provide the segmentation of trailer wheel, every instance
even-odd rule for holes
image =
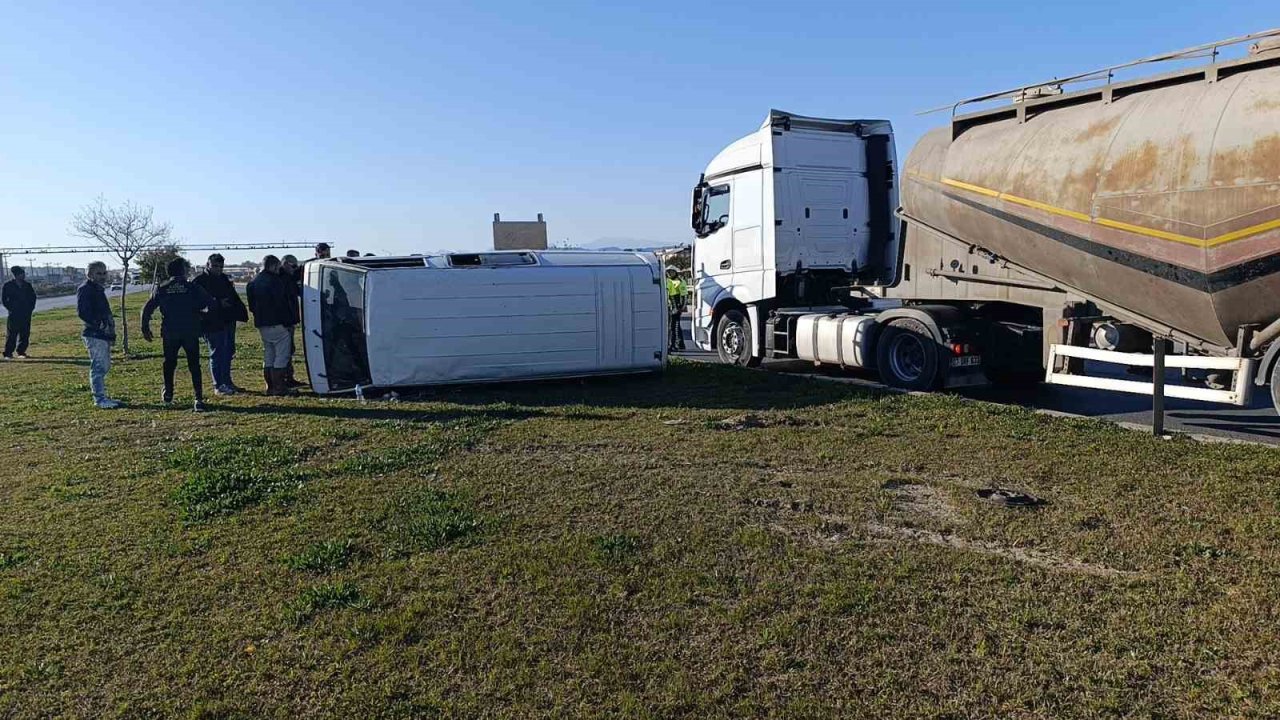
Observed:
[[[754,367],[760,364],[760,358],[752,356],[751,349],[752,327],[747,315],[736,309],[730,309],[723,314],[717,324],[717,352],[721,363],[747,367]]]
[[[1280,412],[1280,362],[1276,362],[1272,369],[1270,380],[1270,392],[1274,407],[1279,414]]]
[[[891,322],[883,329],[877,348],[877,363],[882,382],[892,387],[922,391],[934,390],[942,385],[944,365],[941,350],[928,328],[920,321],[909,318],[901,318]]]

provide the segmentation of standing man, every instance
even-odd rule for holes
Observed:
[[[667,291],[669,322],[669,344],[668,351],[685,350],[681,325],[681,319],[687,303],[687,289],[676,268],[668,267],[666,271],[667,279]]]
[[[327,243],[321,242],[315,246],[315,255],[313,259],[329,259],[331,250],[330,246]]]
[[[247,287],[248,305],[263,342],[264,379],[266,383],[266,395],[279,396],[294,394],[284,381],[289,349],[290,333],[286,326],[293,316],[288,289],[280,273],[280,261],[275,255],[267,255],[263,260],[263,268]]]
[[[289,333],[289,342],[288,361],[285,367],[285,385],[291,388],[297,388],[304,384],[295,379],[292,358],[296,346],[295,327],[300,324],[301,312],[300,306],[303,271],[299,265],[296,257],[292,255],[285,255],[281,260],[281,277],[285,284],[289,294],[291,313],[290,322],[285,326]]]
[[[26,281],[24,268],[14,265],[11,269],[13,279],[5,282],[1,291],[3,307],[8,310],[6,333],[3,355],[4,359],[12,359],[16,348],[17,357],[25,359],[29,342],[31,319],[36,303],[36,296],[33,286]]]
[[[235,355],[236,322],[248,322],[248,312],[233,283],[224,273],[225,260],[221,254],[215,253],[209,256],[204,271],[192,281],[211,297],[213,303],[209,311],[202,316],[202,331],[210,350],[209,365],[215,388],[215,393],[219,395],[233,395],[237,391],[231,376],[232,361]]]
[[[204,412],[206,407],[203,401],[203,387],[199,353],[199,340],[202,329],[202,314],[210,310],[213,305],[212,298],[200,287],[186,280],[188,265],[184,259],[176,258],[167,265],[168,279],[159,285],[144,307],[141,318],[141,333],[148,342],[154,340],[149,323],[152,315],[158,307],[162,316],[161,333],[163,352],[163,387],[162,402],[167,405],[172,404],[174,392],[174,378],[179,350],[185,354],[194,394],[193,412]]]
[[[103,286],[108,276],[105,263],[98,261],[89,264],[86,269],[87,281],[79,287],[77,293],[77,313],[84,325],[82,336],[90,357],[90,385],[96,407],[100,409],[116,409],[122,404],[108,397],[105,390],[105,379],[111,364],[111,348],[116,338],[114,318]]]

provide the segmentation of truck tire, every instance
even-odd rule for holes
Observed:
[[[927,391],[938,389],[942,385],[945,369],[943,352],[926,325],[918,320],[907,318],[900,318],[890,322],[882,331],[877,346],[877,364],[882,382],[889,386],[908,390]]]
[[[740,310],[730,309],[721,316],[716,326],[717,350],[719,359],[722,363],[746,367],[754,367],[759,365],[761,359],[751,355],[752,327],[749,318]]]

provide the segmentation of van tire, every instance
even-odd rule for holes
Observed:
[[[926,325],[918,320],[910,318],[900,318],[892,321],[882,330],[877,345],[877,365],[882,382],[891,387],[915,391],[931,391],[942,387],[946,366],[941,348]]]
[[[716,326],[716,347],[720,363],[748,367],[757,367],[762,359],[751,355],[752,327],[749,318],[739,309],[730,309],[721,316]]]

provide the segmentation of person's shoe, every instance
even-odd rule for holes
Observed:
[[[20,359],[28,359],[28,356],[24,353],[18,353],[16,357]]]
[[[216,395],[221,396],[231,396],[236,394],[235,390],[228,386],[224,385],[222,386],[217,386],[214,391]]]
[[[166,406],[171,406],[173,403],[173,394],[170,392],[162,392],[161,403]]]
[[[95,401],[95,406],[100,409],[108,410],[112,409],[116,409],[120,407],[121,403],[115,400],[108,398],[104,398],[99,400]]]
[[[206,412],[208,409],[204,402],[200,399],[194,400],[193,408],[193,412],[199,413]]]
[[[2,355],[4,356],[0,356],[0,359],[7,360],[11,360],[14,358],[10,355]]]

